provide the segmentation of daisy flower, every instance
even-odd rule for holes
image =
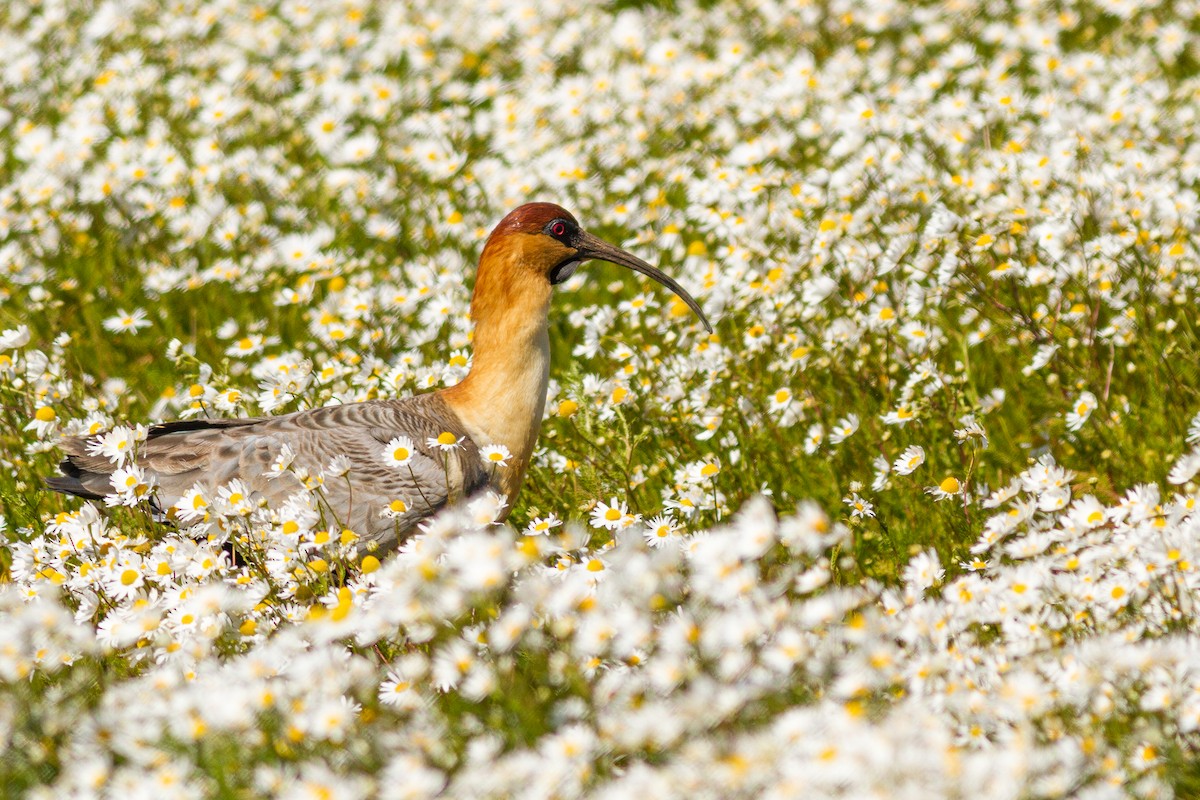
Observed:
[[[272,478],[278,477],[288,471],[295,457],[295,451],[286,443],[281,446],[280,451],[266,473]]]
[[[243,394],[238,390],[232,388],[219,393],[214,397],[213,402],[217,409],[227,412],[231,412],[236,410],[243,399]]]
[[[378,695],[381,702],[391,707],[406,710],[414,710],[420,707],[424,702],[421,696],[416,690],[414,683],[394,671],[389,673],[387,678],[380,686]]]
[[[398,518],[409,512],[410,504],[406,499],[398,498],[391,501],[386,508],[381,511],[381,516],[392,518]]]
[[[820,446],[824,438],[824,431],[823,426],[819,423],[815,423],[809,427],[806,433],[805,438],[804,450],[806,454],[811,455],[815,453]]]
[[[1085,424],[1097,405],[1097,399],[1094,394],[1089,391],[1084,391],[1074,403],[1072,410],[1066,414],[1066,422],[1068,430],[1077,431]]]
[[[913,445],[908,447],[892,465],[895,472],[900,475],[908,475],[925,462],[926,456],[923,447],[917,445]]]
[[[136,595],[144,583],[144,575],[139,565],[127,563],[116,567],[106,587],[108,593],[118,599],[129,599]]]
[[[132,453],[136,439],[133,430],[125,426],[117,426],[93,439],[87,446],[88,455],[107,457],[113,464],[122,464]]]
[[[532,520],[527,526],[524,533],[531,536],[548,534],[551,529],[562,525],[562,521],[555,514],[551,513],[545,517],[538,517]]]
[[[204,496],[201,486],[195,485],[175,503],[173,510],[175,515],[180,521],[187,523],[203,521],[207,517],[209,500]]]
[[[248,516],[255,507],[250,498],[251,490],[241,479],[234,479],[218,489],[218,497],[223,507],[231,513],[242,516]]]
[[[54,409],[48,405],[38,406],[35,412],[33,419],[23,429],[27,431],[34,429],[39,437],[45,437],[57,427],[57,415]]]
[[[888,328],[894,326],[897,322],[897,315],[889,299],[885,297],[881,297],[872,302],[868,319],[868,324],[874,329]]]
[[[986,432],[982,425],[977,421],[973,415],[969,414],[964,416],[961,420],[964,427],[954,430],[954,436],[958,441],[963,442],[973,438],[979,439],[986,450],[989,444]]]
[[[903,569],[902,577],[905,583],[917,593],[923,592],[942,579],[945,574],[935,549],[929,549],[921,552],[912,558],[907,566]]]
[[[900,330],[900,334],[908,343],[911,350],[918,352],[924,351],[929,345],[931,334],[930,330],[927,326],[915,321],[911,321],[902,326]]]
[[[856,518],[875,517],[875,513],[873,508],[873,504],[861,497],[857,492],[853,492],[852,494],[843,498],[843,502],[851,507],[851,515]]]
[[[907,404],[902,404],[896,409],[888,412],[882,416],[883,422],[888,425],[902,425],[906,424],[914,419],[915,415],[911,407]]]
[[[29,342],[31,337],[29,329],[27,325],[20,325],[13,329],[7,329],[0,333],[0,351],[16,349],[23,347]]]
[[[459,443],[456,435],[448,431],[444,431],[435,438],[433,437],[427,438],[426,445],[431,449],[438,449],[447,452],[463,446]]]
[[[626,506],[613,497],[609,503],[599,501],[591,512],[590,525],[595,528],[601,528],[613,531],[625,527],[624,521],[629,515]]]
[[[123,505],[132,506],[150,493],[154,486],[153,478],[147,475],[143,469],[136,465],[128,465],[113,472],[110,478],[116,497],[110,496],[105,500],[110,505]]]
[[[939,501],[947,499],[957,495],[961,492],[962,488],[960,481],[955,476],[947,476],[936,486],[927,487],[925,491]]]
[[[250,334],[240,339],[235,343],[226,349],[226,355],[233,357],[247,357],[255,355],[262,352],[266,338],[260,334]]]
[[[659,547],[668,539],[675,535],[679,530],[679,526],[670,515],[664,514],[655,517],[648,521],[644,533],[645,541],[652,547]]]
[[[1189,482],[1200,470],[1200,448],[1194,448],[1191,452],[1183,455],[1176,461],[1168,475],[1168,482],[1175,485],[1179,485]]]
[[[326,476],[335,478],[344,476],[349,472],[352,467],[352,462],[345,454],[338,454],[331,459],[324,469]]]
[[[152,324],[147,318],[146,312],[141,309],[137,309],[131,313],[124,310],[119,310],[116,316],[106,319],[103,324],[104,328],[113,333],[135,333],[142,328],[148,327]]]
[[[874,458],[872,463],[874,475],[871,487],[873,491],[878,492],[886,488],[889,482],[888,478],[891,471],[891,467],[888,462],[885,456],[879,455]]]
[[[834,445],[839,444],[858,430],[860,421],[858,416],[853,414],[849,414],[839,420],[831,430],[829,436],[830,443]]]
[[[485,465],[496,467],[508,467],[508,460],[513,456],[505,445],[490,445],[480,450],[480,456]]]
[[[507,505],[503,497],[495,492],[490,491],[473,499],[468,506],[468,512],[475,523],[480,526],[490,525],[498,521]]]
[[[1068,518],[1080,529],[1090,529],[1102,524],[1107,520],[1107,512],[1104,506],[1092,495],[1085,495],[1074,502],[1068,512]]]
[[[382,451],[383,462],[390,466],[399,467],[407,465],[411,460],[414,454],[415,444],[412,439],[406,436],[399,436],[390,440]]]

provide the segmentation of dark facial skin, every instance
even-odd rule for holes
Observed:
[[[627,252],[608,243],[582,230],[571,216],[553,218],[544,225],[542,233],[564,246],[566,252],[550,270],[547,276],[552,285],[557,285],[570,277],[581,262],[589,260],[601,260],[620,265],[645,275],[664,285],[681,298],[699,318],[708,332],[712,333],[712,328],[696,300],[674,280],[658,269]]]

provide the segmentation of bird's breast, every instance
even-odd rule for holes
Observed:
[[[478,352],[470,374],[462,383],[445,391],[444,396],[474,443],[481,449],[489,445],[504,445],[512,455],[508,466],[495,468],[491,476],[492,486],[505,496],[510,505],[515,502],[535,448],[545,407],[549,373],[549,340],[544,326],[538,334],[523,342],[519,339],[510,343],[505,352]]]

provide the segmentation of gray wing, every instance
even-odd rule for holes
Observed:
[[[375,401],[328,407],[276,417],[238,420],[189,420],[154,426],[138,452],[138,463],[155,475],[159,503],[167,509],[196,484],[212,491],[236,478],[243,480],[252,491],[276,508],[301,487],[295,474],[317,476],[338,456],[349,458],[350,470],[343,477],[326,476],[319,491],[326,524],[347,527],[389,548],[420,521],[451,501],[470,495],[488,481],[477,450],[454,413],[436,393],[391,401]],[[86,454],[91,436],[65,440],[62,446],[68,455],[61,466],[65,477],[48,480],[52,489],[96,498],[112,491],[108,478],[114,467],[106,458]],[[399,468],[384,462],[385,445],[398,435],[410,437],[415,445],[412,461]],[[427,447],[425,441],[445,431],[454,433],[461,447],[448,453]],[[294,454],[289,475],[272,476],[270,469],[286,445]],[[403,501],[408,510],[392,517],[381,514],[395,500]]]

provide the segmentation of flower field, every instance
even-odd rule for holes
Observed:
[[[1200,796],[1200,26],[1197,2],[678,2],[265,0],[7,0],[0,8],[0,769],[5,796],[44,798],[1183,798]],[[555,291],[550,327],[553,367],[539,449],[515,508],[486,493],[447,511],[391,555],[320,514],[321,487],[346,478],[337,458],[280,508],[258,503],[243,484],[190,494],[167,525],[147,505],[155,484],[133,461],[150,421],[262,415],[428,391],[460,382],[471,365],[470,293],[483,240],[506,212],[531,199],[562,204],[590,231],[657,265],[696,297],[716,326],[713,335],[666,289],[600,261],[587,264]],[[62,436],[108,431],[103,452],[121,466],[107,499],[87,502],[46,491]]]

